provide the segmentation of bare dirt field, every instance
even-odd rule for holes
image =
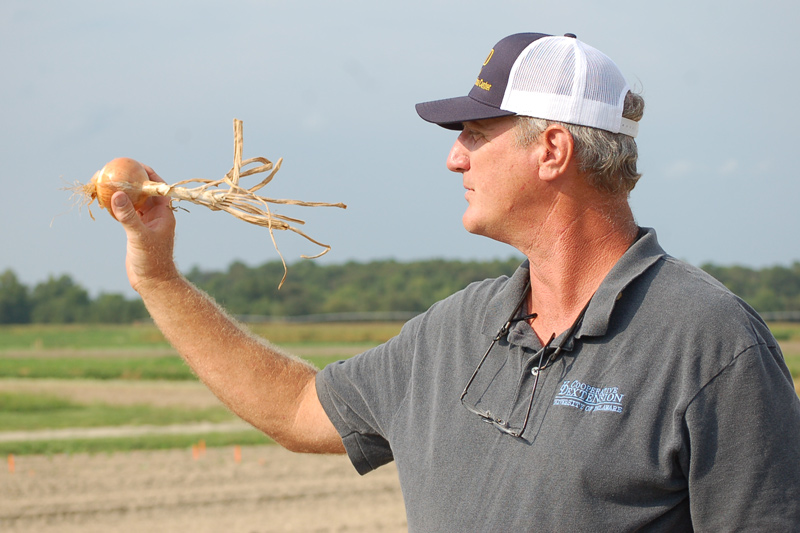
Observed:
[[[0,462],[0,532],[70,533],[185,532],[208,533],[317,532],[407,532],[404,507],[394,464],[362,477],[357,474],[345,456],[296,455],[274,446],[241,447],[238,457],[234,447],[208,448],[198,456],[191,450],[154,451],[14,457],[13,471]],[[209,407],[220,403],[200,383],[106,382],[83,380],[0,380],[0,391],[44,393],[78,401],[117,404],[146,403],[165,406]],[[92,435],[101,436],[104,430],[122,431],[135,428],[97,428],[73,431],[69,436]],[[242,426],[233,424],[230,430],[242,430]]]
[[[189,450],[60,456],[23,456],[15,458],[14,473],[4,467],[0,472],[0,532],[71,533],[170,532],[222,533],[291,532],[407,532],[404,509],[395,470],[391,464],[363,477],[356,474],[346,457],[295,455],[276,446],[242,447],[239,461],[233,447],[208,449],[197,458]]]

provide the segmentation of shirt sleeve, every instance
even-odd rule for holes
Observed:
[[[685,415],[685,430],[688,434],[688,449],[685,455],[692,521],[695,531],[791,531],[800,524],[800,402],[779,348],[766,343],[752,346],[742,352],[701,390],[688,406]]]
[[[405,398],[412,370],[418,327],[421,316],[406,323],[398,336],[379,346],[349,359],[330,364],[317,374],[316,385],[318,396],[323,407],[342,438],[348,455],[357,471],[363,475],[394,459],[390,445],[393,418]]]

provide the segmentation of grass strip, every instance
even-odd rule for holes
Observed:
[[[111,349],[170,348],[159,330],[151,323],[127,325],[47,324],[0,325],[0,352],[15,350],[54,350]],[[279,345],[296,343],[341,344],[363,343],[375,345],[384,342],[399,333],[403,322],[331,323],[304,323],[270,322],[272,323],[246,325],[251,331]]]
[[[790,350],[783,351],[784,359],[793,378],[796,380],[800,380],[800,349],[798,351]]]
[[[309,344],[362,343],[376,345],[384,342],[398,334],[403,326],[403,322],[359,322],[337,323],[303,323],[271,322],[258,324],[248,324],[247,327],[254,333],[274,343],[282,345],[298,343]]]
[[[63,398],[53,396],[34,394],[0,392],[0,431],[20,431],[44,429],[82,428],[129,425],[154,425],[158,426],[202,422],[225,422],[236,420],[235,416],[222,406],[199,409],[194,409],[175,407],[157,407],[146,405],[114,406],[100,403],[84,404],[73,402]]]
[[[8,325],[0,326],[0,351],[33,349],[35,350],[50,349],[147,348],[169,348],[168,344],[159,330],[152,324],[120,325],[77,324],[32,324],[28,325]]]
[[[0,358],[0,378],[44,378],[67,379],[90,379],[105,380],[114,379],[137,380],[172,380],[176,381],[195,380],[195,376],[186,364],[177,356],[147,357],[96,357],[56,357]]]
[[[111,357],[93,357],[24,357],[0,358],[0,378],[61,379],[128,380],[193,381],[198,379],[179,356]],[[333,353],[335,355],[307,356],[303,358],[321,369],[327,364],[349,357],[349,355]]]
[[[257,430],[248,430],[228,433],[214,433],[167,435],[147,435],[131,437],[122,437],[87,439],[72,439],[45,441],[0,442],[0,456],[41,454],[45,455],[86,453],[90,454],[120,452],[139,450],[157,450],[190,448],[202,441],[208,447],[218,447],[239,445],[243,446],[271,444],[275,442]]]

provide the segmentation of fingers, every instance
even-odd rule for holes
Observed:
[[[174,231],[175,219],[170,204],[169,198],[161,197],[151,197],[140,207],[139,211],[135,210],[128,196],[123,192],[117,192],[112,196],[111,204],[112,213],[130,235],[134,234],[145,239],[164,239],[170,237]]]
[[[156,287],[163,281],[179,276],[178,272],[173,260],[174,232],[174,217],[168,205],[143,206],[141,214],[135,210],[131,201],[124,192],[117,192],[112,196],[111,207],[116,218],[122,225],[127,235],[126,269],[131,286],[142,295],[150,288]]]
[[[147,165],[142,164],[142,165],[146,171],[149,177],[150,181],[160,182],[164,183],[165,182],[152,168]]]
[[[169,206],[171,202],[171,199],[166,197],[156,196],[148,198],[145,204],[146,210],[151,209],[157,205],[161,204]],[[164,179],[159,176],[150,166],[143,164],[142,165],[148,175],[148,180],[155,182],[166,183]]]
[[[124,192],[118,191],[112,197],[111,205],[115,218],[127,228],[134,228],[141,229],[142,223],[128,196]]]
[[[126,269],[131,286],[142,295],[151,290],[157,290],[160,284],[167,280],[179,277],[173,258],[175,218],[170,208],[169,199],[165,197],[150,197],[137,212],[126,193],[120,191],[112,195],[110,207],[114,216],[122,225],[127,235]],[[150,167],[144,166],[151,181],[164,182]]]

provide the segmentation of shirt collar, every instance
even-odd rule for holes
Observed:
[[[625,289],[654,264],[667,254],[658,243],[655,230],[651,228],[641,228],[637,239],[609,272],[591,300],[586,312],[583,322],[576,333],[575,338],[583,336],[601,336],[606,333],[614,307],[621,298]]]
[[[658,243],[655,230],[651,228],[641,228],[639,236],[608,273],[588,305],[584,316],[573,337],[578,338],[585,336],[601,336],[606,333],[615,304],[620,298],[626,287],[666,254]],[[525,292],[529,279],[529,262],[525,260],[500,291],[490,299],[481,331],[484,335],[493,337],[514,311]],[[514,325],[508,335],[508,342],[533,349],[538,349],[540,344],[524,321]],[[568,339],[562,348],[572,350],[572,339]],[[560,345],[558,337],[553,344]],[[528,312],[523,308],[519,313]]]
[[[517,269],[501,290],[490,299],[484,317],[481,333],[493,338],[518,306],[520,301],[526,293],[530,277],[529,268],[529,261],[525,260]],[[524,312],[525,308],[523,305],[519,313]]]

